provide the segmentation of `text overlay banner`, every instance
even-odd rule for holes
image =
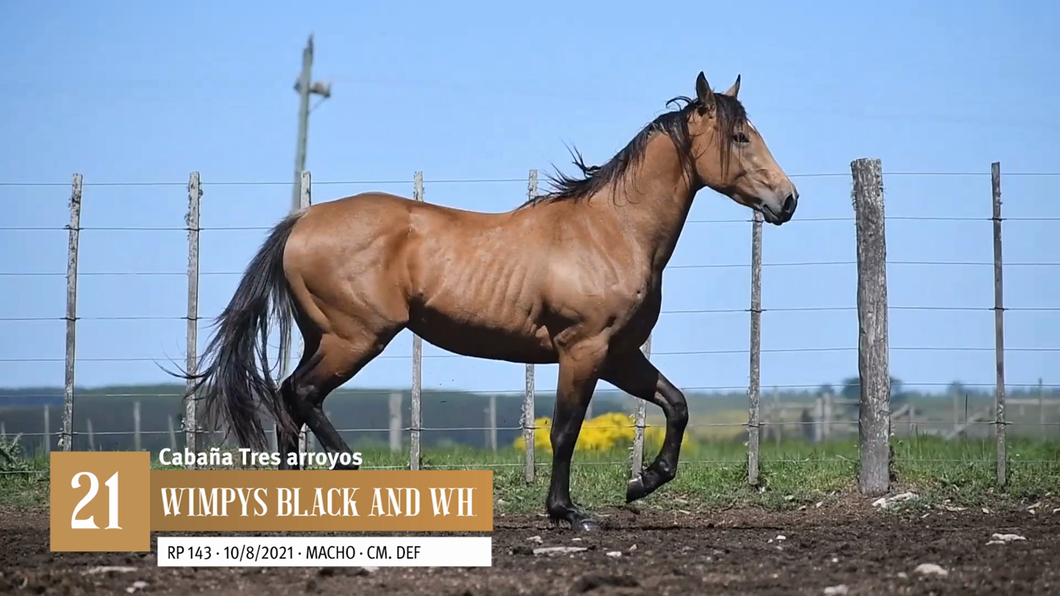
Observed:
[[[493,531],[493,471],[486,470],[152,470],[151,475],[151,530],[157,531],[197,532],[267,531],[338,532],[376,531],[380,532]]]

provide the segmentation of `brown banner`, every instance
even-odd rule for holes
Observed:
[[[150,454],[145,451],[135,452],[50,452],[50,550],[71,552],[107,551],[114,552],[149,551],[151,547],[150,536],[151,513],[147,506],[150,488],[149,472],[151,463]]]
[[[150,474],[151,530],[188,532],[203,531],[227,532],[232,531],[332,531],[345,532],[368,531],[493,531],[493,472],[488,470],[355,470],[195,470],[152,470]]]

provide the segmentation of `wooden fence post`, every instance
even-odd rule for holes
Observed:
[[[422,415],[422,339],[413,332],[412,345],[413,349],[412,360],[412,379],[410,417],[410,457],[409,466],[411,470],[419,470],[422,464],[421,443]],[[424,202],[423,171],[416,171],[414,175],[414,200]]]
[[[636,478],[641,472],[643,467],[646,413],[646,401],[636,397],[636,403],[634,419],[634,439],[631,457],[631,473],[630,478]],[[651,350],[651,336],[650,334],[641,348],[646,357],[650,360]]]
[[[51,450],[50,439],[51,435],[50,430],[50,407],[46,404],[43,408],[43,422],[42,445],[43,455],[48,456]]]
[[[1044,394],[1043,380],[1040,376],[1038,383],[1038,395],[1039,417],[1039,439],[1044,440],[1048,436],[1047,429],[1047,423],[1046,408]]]
[[[824,398],[819,396],[814,402],[812,426],[813,432],[813,440],[814,444],[820,444],[824,439],[824,426],[825,422],[824,417],[825,407],[824,402]]]
[[[73,174],[71,197],[69,204],[70,220],[68,228],[69,232],[67,273],[66,310],[66,334],[65,371],[61,445],[63,451],[71,451],[73,444],[73,413],[76,349],[76,317],[80,220],[82,197],[82,174]],[[50,437],[46,436],[43,441],[50,444]]]
[[[486,420],[487,424],[486,439],[488,447],[492,452],[496,452],[498,448],[497,413],[497,395],[490,395],[488,398],[488,404],[486,410]]]
[[[953,405],[953,423],[954,427],[953,431],[956,435],[959,431],[961,424],[960,399],[961,395],[958,391],[954,390],[952,391]]]
[[[396,391],[392,391],[389,397],[388,414],[389,424],[389,441],[390,451],[394,453],[401,452],[403,440],[402,433],[402,393]]]
[[[762,265],[762,230],[763,216],[759,211],[752,211],[752,220],[751,294],[750,317],[750,329],[748,409],[748,483],[755,487],[759,482],[760,454],[760,369],[761,347],[761,287]]]
[[[992,162],[991,167],[994,276],[995,351],[996,369],[995,403],[996,411],[995,425],[997,457],[996,466],[997,484],[1004,487],[1007,479],[1006,425],[1005,408],[1004,338],[1003,277],[1001,197],[1001,185],[1000,162]]]
[[[890,426],[889,402],[890,394],[887,285],[886,275],[885,210],[882,183],[882,167],[880,159],[862,159],[851,162],[853,178],[853,202],[856,224],[857,260],[857,308],[859,324],[859,367],[860,389],[859,430],[860,464],[859,487],[862,493],[869,495],[884,494],[889,488],[890,454],[889,436]]]
[[[780,395],[776,387],[772,391],[772,401],[769,422],[776,447],[779,448],[783,441],[783,437],[785,432],[784,410],[780,400]]]
[[[525,378],[524,395],[522,407],[522,434],[524,442],[524,479],[527,484],[534,483],[535,476],[535,365],[528,362],[525,366]],[[537,169],[530,169],[527,192],[530,200],[538,194],[538,173]]]
[[[189,375],[197,373],[197,345],[199,266],[200,208],[202,193],[199,172],[192,172],[188,183],[188,210],[186,218],[186,224],[188,232],[188,265],[187,278],[188,286],[186,322],[186,349],[187,353],[186,368]],[[196,453],[198,428],[197,417],[197,400],[193,393],[194,381],[190,379],[186,382],[187,392],[185,406],[185,413],[183,425],[185,433],[185,448],[192,453]],[[185,464],[186,469],[196,469],[194,458],[188,458]]]
[[[823,434],[825,441],[829,440],[831,438],[833,417],[833,405],[834,397],[831,392],[824,394],[824,409],[823,413],[824,423]]]
[[[311,183],[311,175],[310,171],[303,170],[300,175],[299,209],[304,210],[308,208],[312,203],[311,196],[312,192]],[[309,432],[307,424],[303,424],[299,432],[299,454],[306,453],[310,450],[309,439]],[[304,340],[299,336],[299,359],[304,348]]]
[[[141,421],[141,404],[139,400],[133,402],[133,415],[134,437],[134,451],[142,451]]]

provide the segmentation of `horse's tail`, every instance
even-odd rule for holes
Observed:
[[[270,311],[278,319],[281,345],[290,339],[293,314],[292,299],[283,266],[284,248],[293,228],[303,211],[288,216],[275,226],[248,266],[230,302],[216,320],[214,335],[206,346],[200,362],[207,363],[195,373],[181,375],[186,379],[194,379],[195,383],[187,397],[203,401],[206,421],[211,426],[223,417],[241,446],[264,450],[267,445],[267,437],[259,419],[256,398],[272,415],[279,429],[293,435],[298,432],[276,383],[271,376],[267,355]],[[260,358],[260,368],[254,357]]]

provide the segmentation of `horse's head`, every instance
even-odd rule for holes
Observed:
[[[731,88],[723,93],[716,93],[711,90],[704,75],[701,71],[696,80],[696,97],[690,111],[689,122],[696,173],[702,184],[750,208],[761,212],[766,222],[780,225],[790,220],[796,210],[799,194],[794,184],[775,160],[761,135],[747,118],[743,107],[737,98],[740,86],[739,75]]]

